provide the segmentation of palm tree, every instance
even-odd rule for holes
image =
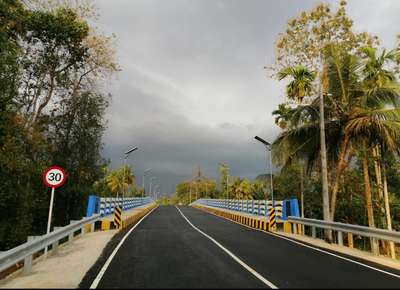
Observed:
[[[106,177],[106,182],[111,191],[118,196],[118,194],[123,194],[121,193],[126,192],[129,186],[130,185],[134,184],[135,177],[133,174],[132,169],[128,166],[124,166],[110,172]]]
[[[290,122],[292,110],[287,104],[283,103],[278,105],[278,109],[273,111],[271,115],[275,116],[275,124],[278,125],[281,129],[285,129],[287,127],[289,120]]]
[[[313,89],[313,82],[316,76],[315,73],[310,70],[306,67],[302,66],[297,66],[293,67],[288,67],[279,71],[278,75],[278,79],[281,80],[288,78],[292,79],[290,83],[286,87],[286,95],[291,99],[301,103],[305,97],[309,96]]]
[[[391,72],[379,66],[383,66],[388,62],[398,58],[398,52],[384,52],[378,57],[379,61],[372,58],[376,55],[371,48],[367,48],[363,61],[343,50],[330,48],[326,50],[325,63],[324,67],[326,78],[323,91],[332,93],[325,103],[327,137],[329,141],[328,152],[329,161],[336,164],[331,172],[333,183],[331,199],[331,218],[333,219],[335,212],[337,195],[341,175],[359,147],[357,142],[364,142],[363,150],[365,154],[358,154],[363,161],[366,199],[367,203],[369,224],[374,226],[372,207],[370,182],[366,160],[369,148],[379,144],[383,149],[392,151],[397,149],[400,116],[398,111],[399,95],[399,86]],[[299,105],[293,109],[288,125],[274,143],[276,160],[284,164],[298,158],[305,158],[309,170],[315,166],[318,149],[318,121],[316,117],[317,105],[316,99],[308,105]],[[293,81],[286,91],[293,91]]]
[[[252,192],[252,185],[248,180],[237,177],[230,186],[231,192],[233,193],[234,199],[253,199]]]
[[[367,208],[369,226],[375,227],[375,223],[373,214],[372,195],[369,178],[368,169],[368,158],[367,156],[368,148],[372,148],[372,154],[374,157],[379,199],[385,204],[385,207],[380,209],[384,216],[386,212],[386,219],[382,216],[382,224],[387,225],[390,230],[391,228],[390,208],[387,189],[383,184],[381,170],[381,151],[391,154],[399,154],[400,121],[400,108],[399,104],[400,98],[400,85],[397,81],[393,71],[386,69],[392,63],[400,60],[400,50],[397,49],[387,52],[384,49],[378,57],[376,49],[367,47],[362,50],[366,57],[365,64],[363,68],[363,78],[362,82],[364,94],[359,98],[358,107],[355,108],[354,113],[346,126],[346,130],[356,135],[358,139],[363,139],[364,147],[363,163],[365,183],[365,189]],[[390,251],[393,258],[394,255],[394,245],[390,243]]]

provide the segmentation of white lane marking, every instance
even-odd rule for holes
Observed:
[[[107,260],[98,274],[92,283],[90,287],[90,289],[96,289],[99,283],[110,264],[119,249],[122,245],[126,239],[137,226],[149,215],[158,207],[155,207],[148,213],[136,223],[136,225],[130,229],[117,246]]]
[[[357,264],[364,267],[383,273],[400,279],[400,275],[399,275],[371,266],[362,263],[333,253],[311,246],[302,243],[289,238],[281,236],[277,234],[266,231],[259,229],[253,228],[247,225],[242,224],[224,217],[205,211],[205,212],[213,215],[217,217],[225,219],[229,221],[245,227],[253,230],[260,231],[265,233],[291,242],[300,245],[314,250],[322,253],[327,254],[346,261]]]
[[[245,263],[231,252],[220,244],[220,243],[210,236],[199,229],[190,222],[177,206],[175,206],[184,219],[197,231],[209,239],[225,252],[238,263],[257,278],[269,287],[273,289],[277,289],[279,288],[265,278],[252,268]]]

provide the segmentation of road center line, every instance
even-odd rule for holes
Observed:
[[[177,206],[175,206],[184,219],[187,221],[190,226],[210,240],[220,248],[226,253],[234,260],[238,263],[262,282],[269,287],[273,289],[277,289],[279,288],[265,278],[252,268],[245,263],[239,258],[227,249],[220,244],[220,243],[210,236],[199,229],[191,223],[188,219]]]
[[[360,266],[386,274],[400,279],[400,275],[395,274],[363,263],[344,257],[316,247],[308,245],[296,240],[291,238],[285,237],[278,234],[258,229],[249,226],[215,214],[214,213],[206,212],[215,216],[237,224],[255,231],[260,231],[267,234],[274,236],[278,238],[286,240],[290,242],[304,247],[309,248],[322,253],[356,264]]]
[[[127,238],[136,227],[149,215],[158,207],[155,207],[148,213],[137,222],[125,235],[114,250],[107,260],[98,274],[91,284],[90,289],[96,289],[99,283],[110,264],[119,249]]]

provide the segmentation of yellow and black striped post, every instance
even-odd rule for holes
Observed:
[[[274,206],[273,208],[272,206],[269,210],[269,231],[275,231],[276,229],[276,214]]]
[[[120,229],[122,226],[122,210],[118,205],[115,209],[114,214],[114,224],[116,228]]]

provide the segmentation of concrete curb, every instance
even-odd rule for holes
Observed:
[[[202,205],[194,204],[191,206],[203,211],[216,215],[229,219],[233,221],[259,230],[268,231],[273,231],[269,227],[268,219],[264,216],[254,216],[246,214],[214,208]]]
[[[141,218],[145,215],[151,210],[157,206],[157,204],[153,202],[153,203],[133,209],[133,210],[134,211],[127,216],[122,215],[122,226],[121,230],[135,223]],[[116,229],[116,228],[113,221],[111,217],[106,217],[100,221],[100,229],[103,231],[109,230]]]

